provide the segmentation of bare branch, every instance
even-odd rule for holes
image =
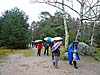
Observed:
[[[52,1],[46,2],[48,1],[41,2],[37,1],[37,3],[45,3],[51,5],[58,8],[61,9],[61,8],[54,5],[53,5],[53,3],[57,3],[63,5],[64,5],[70,9],[74,11],[79,15],[80,15],[80,13],[76,11],[76,10],[69,6],[60,2],[55,1],[57,2],[50,2]],[[52,4],[51,4],[51,3],[52,3]]]
[[[89,11],[95,7],[100,6],[100,5],[97,5],[90,7],[88,11],[86,11],[84,15],[88,13]]]
[[[70,1],[72,5],[72,9],[73,7],[73,0],[70,0]]]
[[[93,0],[92,0],[91,4],[89,0],[86,1],[89,3],[90,7],[91,6],[93,2]]]
[[[83,4],[78,0],[76,0],[81,4]]]
[[[76,11],[76,10],[69,6],[65,4],[59,2],[55,2],[61,4],[62,4],[74,11],[79,15],[80,15],[80,13]]]
[[[54,5],[47,3],[45,4],[47,4],[57,8],[63,11],[65,11],[63,9]],[[71,15],[69,13],[65,12],[65,14]]]
[[[71,0],[72,6],[73,9],[73,1]]]
[[[93,0],[92,1],[90,4],[89,0],[86,1],[89,3],[89,6],[87,5],[89,7],[91,8],[93,2]],[[89,11],[91,13],[93,11],[94,14],[96,18],[96,14],[95,11],[92,9]],[[93,17],[91,16],[91,17]],[[92,10],[92,11],[91,10]]]
[[[85,3],[86,1],[84,3],[89,9],[83,14],[83,18],[84,17],[88,19],[95,18],[96,16],[96,14],[94,10],[92,9],[95,7],[100,6],[100,5],[98,5],[96,4],[100,2],[99,0],[95,3],[94,3],[93,7],[92,4],[93,0],[92,1],[90,4],[88,0],[89,5],[88,5]],[[38,3],[44,3],[50,5],[59,9],[63,11],[63,9],[57,6],[56,5],[57,4],[64,5],[75,12],[80,16],[82,15],[77,11],[71,7],[67,5],[57,1],[57,0],[52,1],[48,0],[43,0],[43,2],[39,2],[38,0],[34,0]],[[91,10],[92,10],[95,16],[94,16],[90,18],[85,15]],[[83,3],[81,2],[78,0],[77,0],[81,5]],[[66,13],[68,14],[67,11]],[[71,1],[72,1],[73,0],[71,0]],[[55,4],[55,5],[54,5],[54,4]]]
[[[95,3],[93,4],[95,5],[90,6],[92,5],[88,6],[90,5],[86,5],[89,7],[89,10],[86,11],[84,15],[86,14],[92,9],[97,6],[100,6],[100,5],[96,5],[100,2],[99,0]]]

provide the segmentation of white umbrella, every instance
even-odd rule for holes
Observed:
[[[44,39],[44,40],[48,40],[48,37],[47,37],[45,38]]]
[[[60,37],[54,37],[53,40],[62,40],[64,38]]]
[[[39,43],[37,42],[42,42],[42,40],[35,40],[34,42]]]

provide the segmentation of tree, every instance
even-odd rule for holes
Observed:
[[[1,27],[2,25],[1,24],[2,20],[0,16],[0,48],[2,45],[1,34]]]
[[[83,24],[83,20],[89,20],[87,21],[94,20],[100,13],[99,14],[98,13],[98,8],[100,8],[100,0],[41,0],[43,1],[35,0],[30,0],[35,3],[35,2],[40,3],[44,3],[50,5],[59,9],[62,10],[64,15],[63,16],[64,20],[65,34],[65,44],[69,45],[68,44],[68,39],[69,41],[68,36],[68,32],[67,28],[68,24],[67,26],[66,16],[67,17],[68,20],[68,14],[67,12],[67,16],[66,14],[66,11],[64,7],[64,6],[69,9],[70,9],[78,14],[80,19],[79,18],[80,23],[78,29],[76,37],[77,38],[75,39],[80,41],[82,28]],[[80,5],[80,8],[78,7],[78,10],[75,10],[74,7],[74,5],[75,7],[77,2],[77,5]],[[80,12],[77,11],[80,9],[80,11]],[[90,36],[93,37],[93,34]],[[70,1],[70,6],[69,4]],[[90,14],[91,12],[91,16]],[[66,45],[64,46],[66,47]],[[64,48],[66,49],[68,48]],[[100,9],[99,11],[100,12]]]
[[[31,39],[34,40],[36,35],[36,22],[34,20],[31,24],[31,29],[30,27],[31,31]]]
[[[27,23],[28,17],[23,11],[21,11],[16,7],[13,9],[5,11],[5,13],[3,13],[1,17],[0,23],[1,27],[0,25],[1,28],[0,33],[0,41],[2,41],[2,46],[5,46],[13,48],[24,48],[28,45],[29,41],[29,29],[28,31],[29,24]]]
[[[100,46],[100,22],[99,22],[96,27],[95,30],[95,38],[94,40],[97,44],[99,48]]]
[[[46,12],[41,12],[40,15],[41,18],[46,19],[50,18],[51,16],[51,14],[49,12],[45,11]]]
[[[64,38],[63,41],[64,41],[65,37],[65,32],[63,20],[63,15],[61,14],[64,14],[60,11],[56,11],[54,14],[54,17],[52,14],[51,17],[48,17],[48,19],[46,16],[49,16],[48,15],[45,16],[45,15],[46,14],[39,14],[43,16],[44,16],[43,18],[42,16],[42,19],[38,22],[37,23],[33,21],[32,23],[33,25],[33,36],[35,37],[34,40],[37,39],[43,39],[43,38],[48,36],[52,37],[59,36],[63,38]],[[70,44],[75,38],[76,32],[77,34],[78,25],[78,21],[74,18],[72,18],[69,14],[68,19],[66,19],[68,22],[68,29],[69,31],[68,32],[70,36],[69,41]],[[48,13],[50,14],[49,11]],[[37,31],[38,30],[40,31]]]
[[[34,40],[39,39],[43,39],[43,38],[48,36],[52,37],[59,36],[63,37],[64,31],[63,21],[62,23],[63,19],[62,18],[62,13],[59,11],[57,11],[54,15],[53,17],[49,12],[44,11],[46,12],[41,12],[40,14],[41,20],[38,22],[33,22],[35,21],[32,22],[33,30],[33,34]]]
[[[62,23],[63,19],[62,21],[62,15],[60,14],[63,14],[59,11],[57,11],[54,15],[53,17],[51,14],[51,17],[47,19],[40,21],[40,26],[41,26],[43,30],[41,31],[44,32],[45,32],[46,36],[51,36],[52,37],[59,36],[63,36],[64,32],[63,21]],[[43,15],[43,14],[42,13],[42,15]],[[43,28],[44,28],[45,29],[43,29]]]
[[[55,29],[51,27],[54,25],[54,21],[51,19],[55,18],[48,12],[41,12],[40,17],[43,19],[39,22],[38,23],[41,31],[40,32],[40,36],[43,40],[43,37],[51,36],[52,37],[57,34],[56,33],[54,30]]]

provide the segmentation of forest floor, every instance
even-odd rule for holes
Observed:
[[[37,56],[36,54],[30,57],[24,57],[23,54],[22,54],[16,53],[18,54],[13,54],[9,55],[7,59],[0,60],[0,75],[100,75],[100,62],[97,62],[91,58],[90,57],[88,58],[86,56],[87,60],[85,58],[81,58],[80,62],[79,60],[78,63],[78,69],[76,69],[72,66],[74,65],[70,65],[69,66],[68,61],[64,61],[60,60],[59,63],[59,68],[55,68],[52,63],[51,56],[43,56],[45,55]],[[91,59],[92,59],[92,61],[88,61],[88,59]]]

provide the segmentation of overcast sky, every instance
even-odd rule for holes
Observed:
[[[29,21],[30,25],[33,20],[35,21],[39,21],[39,14],[43,11],[48,11],[51,15],[55,15],[53,14],[57,11],[55,10],[59,10],[56,8],[46,4],[42,4],[41,2],[41,4],[37,3],[33,3],[29,2],[32,0],[0,0],[0,17],[2,12],[3,13],[7,10],[11,9],[15,7],[19,7],[18,8],[26,13],[27,16],[28,14],[29,19],[28,23]],[[67,9],[65,10],[73,17],[75,17],[76,16],[77,18],[77,14],[74,14],[76,13],[71,10]],[[79,8],[79,4],[75,3],[73,4],[75,4],[74,7],[76,9],[77,9],[78,6]],[[69,4],[70,5],[72,4],[68,3],[67,2],[67,6]],[[80,11],[80,9],[79,9],[76,11]],[[40,1],[42,0],[38,0]],[[62,0],[58,0],[60,1]]]
[[[11,9],[15,7],[17,7],[21,10],[23,10],[26,14],[27,15],[29,16],[29,21],[27,22],[31,23],[34,19],[34,21],[38,21],[40,19],[38,18],[39,14],[43,11],[46,11],[51,12],[49,13],[53,15],[55,11],[56,12],[57,9],[51,6],[45,4],[31,3],[30,0],[0,0],[0,16],[3,15],[1,13],[3,13],[7,10]]]

